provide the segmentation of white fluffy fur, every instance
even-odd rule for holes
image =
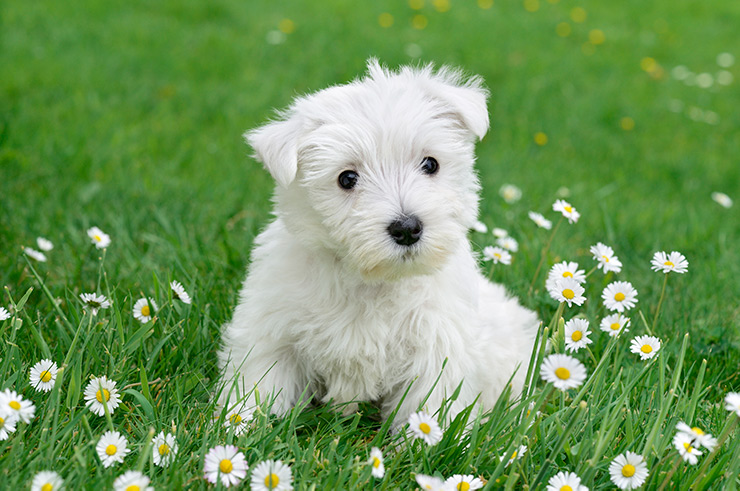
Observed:
[[[398,72],[390,72],[371,59],[366,78],[299,98],[276,120],[245,135],[277,183],[274,200],[276,219],[257,237],[251,263],[232,321],[223,328],[223,347],[219,355],[225,384],[221,404],[254,404],[254,384],[262,396],[274,396],[273,410],[279,415],[293,406],[305,389],[326,402],[375,401],[386,419],[411,387],[396,416],[401,424],[418,408],[442,371],[441,378],[426,404],[432,412],[462,383],[462,390],[452,408],[453,414],[477,400],[486,409],[493,405],[516,369],[515,390],[522,385],[538,322],[535,315],[481,275],[466,235],[477,216],[479,184],[474,168],[474,143],[488,130],[487,93],[478,77],[467,79],[451,69],[402,67]],[[411,246],[396,245],[387,232],[388,225],[402,214],[415,214],[424,225],[421,240]],[[338,174],[349,169],[360,175],[356,187],[348,191],[337,186]],[[425,156],[433,156],[441,166],[435,175],[424,174],[419,167]]]

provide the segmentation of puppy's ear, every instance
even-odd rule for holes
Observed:
[[[437,72],[436,77],[440,83],[433,84],[431,88],[433,95],[449,104],[456,115],[467,129],[471,131],[479,140],[483,138],[489,129],[489,118],[487,108],[487,99],[490,93],[483,87],[483,80],[477,76],[465,80],[464,76],[457,71],[444,67]]]
[[[295,178],[297,171],[297,143],[302,127],[302,123],[297,116],[289,117],[285,119],[271,122],[259,128],[246,132],[244,136],[249,145],[255,150],[255,158],[261,162],[280,186],[287,187]],[[280,117],[286,117],[282,113]]]

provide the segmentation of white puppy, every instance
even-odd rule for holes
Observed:
[[[477,217],[479,184],[474,168],[474,143],[488,132],[487,95],[479,76],[465,80],[456,70],[406,67],[392,73],[370,59],[367,77],[299,98],[274,121],[246,134],[246,138],[277,183],[274,198],[276,219],[256,238],[251,264],[232,321],[224,327],[220,360],[225,388],[221,395],[221,404],[253,406],[255,384],[262,398],[274,397],[273,411],[280,415],[292,407],[304,392],[326,402],[374,401],[386,419],[400,403],[396,421],[399,425],[427,399],[426,408],[434,413],[461,383],[461,392],[451,407],[452,415],[476,401],[484,408],[491,408],[514,372],[515,393],[522,386],[538,322],[534,313],[520,306],[500,285],[490,283],[481,274],[466,235]]]

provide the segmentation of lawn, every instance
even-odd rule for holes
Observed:
[[[243,2],[234,0],[29,2],[6,0],[0,15],[0,282],[4,287],[0,305],[13,315],[0,323],[0,389],[12,389],[36,405],[35,417],[0,441],[0,488],[27,488],[37,471],[55,470],[71,489],[108,487],[127,469],[144,471],[156,489],[207,488],[202,463],[210,447],[234,443],[252,468],[265,459],[279,459],[291,466],[295,489],[414,488],[416,475],[480,475],[488,488],[541,489],[557,471],[575,471],[590,489],[613,488],[608,469],[613,459],[628,450],[643,455],[650,471],[646,487],[734,489],[740,484],[739,418],[723,407],[726,394],[740,391],[740,252],[740,206],[722,207],[710,197],[716,191],[740,201],[740,52],[737,48],[740,3],[734,1],[578,2],[572,0]],[[579,314],[591,323],[593,344],[576,355],[590,374],[583,388],[560,393],[539,379],[522,402],[500,401],[489,419],[475,413],[446,427],[442,441],[433,447],[387,431],[369,404],[347,418],[327,407],[298,408],[283,420],[258,414],[244,433],[237,436],[211,401],[218,375],[215,363],[220,325],[230,318],[247,267],[252,240],[270,219],[271,178],[251,156],[241,134],[267,120],[296,96],[360,76],[371,55],[391,67],[409,63],[451,64],[483,77],[490,91],[491,131],[477,147],[482,192],[480,221],[506,230],[520,243],[511,266],[496,266],[491,274],[549,324],[559,306],[544,290],[545,272],[557,261],[577,261],[587,272],[596,265],[588,248],[599,241],[612,246],[624,265],[620,273],[588,275],[585,305],[565,308],[565,320]],[[600,331],[602,289],[613,280],[631,281],[639,293],[629,332],[613,339]],[[682,461],[672,442],[680,420],[724,440],[694,466]],[[85,408],[84,391],[91,376],[114,379],[123,401],[107,418]],[[105,468],[94,449],[102,434],[112,428],[125,436],[132,451],[121,464]],[[531,209],[557,222],[552,203],[563,197],[582,213],[577,224],[562,223],[553,237],[526,217]],[[29,384],[29,368],[45,357],[64,367],[52,392],[36,392]],[[661,298],[664,276],[649,269],[654,252],[676,250],[688,257],[688,273],[670,273]],[[174,433],[180,449],[170,467],[158,468],[151,460],[151,434]],[[645,362],[628,350],[633,336],[650,333],[662,339],[658,356]],[[155,320],[143,324],[131,315],[135,301],[150,296],[159,306]],[[87,291],[106,295],[113,304],[93,317],[78,297]],[[54,242],[45,262],[37,262],[22,252],[41,236]],[[373,445],[384,450],[386,476],[373,478],[367,461]],[[106,249],[96,249],[85,231],[97,225],[113,239]],[[173,297],[168,283],[179,280],[194,299],[189,305]],[[504,183],[521,188],[521,199],[509,204],[498,193]],[[496,242],[492,233],[470,233],[477,250]],[[510,465],[499,458],[521,445],[529,448]],[[546,260],[530,292],[543,248]]]

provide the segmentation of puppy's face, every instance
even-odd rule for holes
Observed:
[[[344,266],[359,273],[367,280],[390,280],[407,275],[431,273],[442,265],[452,252],[460,246],[477,215],[478,183],[473,167],[475,137],[482,137],[487,129],[486,93],[475,80],[467,86],[460,86],[460,77],[447,71],[433,73],[430,68],[389,73],[371,62],[368,78],[343,86],[333,87],[296,101],[281,121],[272,123],[248,134],[248,139],[278,182],[276,197],[278,214],[297,238],[308,245],[329,249]]]

